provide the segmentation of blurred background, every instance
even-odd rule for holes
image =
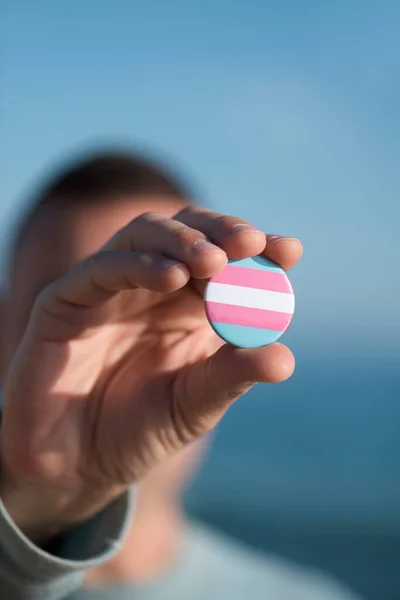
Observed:
[[[30,186],[71,153],[108,144],[143,148],[168,161],[189,178],[202,200],[221,211],[240,215],[264,230],[300,237],[305,245],[304,259],[292,274],[298,310],[285,339],[297,356],[297,371],[290,381],[275,387],[260,386],[236,404],[222,424],[212,452],[187,497],[187,510],[257,547],[334,574],[370,599],[389,600],[400,597],[400,321],[400,202],[400,5],[397,1],[319,0],[207,0],[188,2],[183,0],[51,1],[0,0],[0,190],[1,257],[5,261],[8,240]]]

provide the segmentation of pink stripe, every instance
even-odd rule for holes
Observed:
[[[205,304],[208,317],[213,322],[252,327],[277,331],[285,331],[291,321],[292,315],[285,313],[255,308],[250,308],[215,302],[206,302]]]
[[[228,284],[245,287],[272,291],[293,294],[292,286],[284,273],[273,271],[264,271],[228,265],[219,273],[211,278],[213,282],[218,283]]]

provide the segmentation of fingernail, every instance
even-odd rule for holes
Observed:
[[[202,239],[200,239],[194,243],[192,247],[192,250],[196,255],[200,255],[207,252],[213,251],[220,250],[220,248],[211,243],[206,240]]]
[[[184,266],[180,262],[167,258],[163,258],[161,265],[164,270],[171,270],[175,268],[180,266],[180,267]]]
[[[267,235],[267,243],[272,244],[277,242],[282,239],[283,239],[282,236],[278,235]]]
[[[284,241],[288,241],[300,243],[300,241],[296,238],[287,236],[271,235],[267,235],[267,244],[273,244],[281,240]]]
[[[251,230],[256,231],[256,228],[249,224],[241,223],[239,223],[232,226],[232,230],[238,231],[247,230]]]

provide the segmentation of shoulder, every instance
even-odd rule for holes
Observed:
[[[333,580],[316,571],[306,569],[274,556],[257,552],[222,534],[217,533],[197,524],[189,529],[187,561],[190,557],[193,575],[203,573],[202,586],[208,585],[215,595],[218,590],[218,597],[241,598],[249,597],[254,600],[268,597],[285,600],[360,600],[355,595]]]

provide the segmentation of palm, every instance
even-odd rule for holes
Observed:
[[[120,321],[106,334],[103,329],[91,339],[93,353],[102,346],[102,368],[91,394],[90,400],[92,413],[89,438],[95,441],[88,450],[91,477],[97,468],[99,477],[112,481],[118,480],[125,484],[138,478],[166,456],[172,453],[204,431],[196,431],[197,424],[190,425],[190,417],[183,415],[189,390],[187,384],[190,373],[190,365],[197,363],[211,354],[221,345],[205,319],[201,297],[189,286],[173,296],[155,296],[138,292],[126,293],[119,299],[120,311]],[[147,326],[139,330],[136,315],[130,308],[135,303],[139,311],[143,301],[152,308],[141,314],[141,323],[146,322]],[[108,360],[104,361],[105,353]]]
[[[163,295],[140,290],[120,293],[101,313],[108,321],[86,329],[72,340],[67,336],[64,322],[44,320],[36,335],[43,340],[40,349],[45,370],[37,371],[38,349],[36,338],[31,364],[24,364],[24,380],[17,369],[9,383],[15,397],[10,404],[18,415],[18,428],[21,429],[20,410],[24,411],[29,428],[22,438],[28,456],[33,444],[41,455],[42,474],[61,485],[72,485],[81,477],[103,484],[113,482],[126,483],[135,479],[167,455],[175,451],[197,433],[179,411],[184,407],[188,372],[185,367],[209,356],[220,344],[205,319],[201,297],[190,285],[175,294]],[[39,429],[31,426],[40,418],[40,440],[37,436]],[[22,390],[29,379],[29,396]],[[18,435],[20,447],[16,457],[24,452]],[[26,406],[20,406],[21,398]]]

